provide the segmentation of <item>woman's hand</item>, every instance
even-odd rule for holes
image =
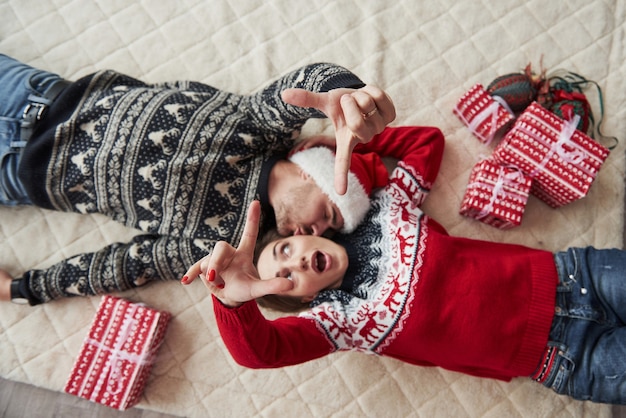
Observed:
[[[205,285],[221,302],[230,307],[236,307],[246,302],[268,294],[277,294],[292,288],[292,282],[285,278],[274,278],[266,280],[261,280],[253,263],[254,250],[259,227],[260,211],[260,205],[259,201],[253,201],[249,208],[242,238],[239,246],[235,248],[222,240],[215,245],[213,252],[191,266],[181,281],[185,285],[194,281],[197,277],[201,278]]]
[[[317,93],[301,89],[287,89],[282,92],[282,97],[285,102],[300,107],[308,107],[317,109],[324,113],[331,121],[334,127],[336,138],[335,191],[343,196],[347,190],[347,176],[350,166],[350,157],[355,146],[359,143],[367,143],[395,119],[395,107],[387,94],[382,90],[374,86],[368,85],[357,90],[342,88],[323,93]]]

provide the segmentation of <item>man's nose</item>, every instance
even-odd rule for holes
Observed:
[[[317,224],[313,223],[314,224],[306,225],[301,225],[294,233],[294,235],[310,235],[321,236],[321,233],[322,235],[324,231],[325,230],[320,228]]]
[[[310,229],[311,235],[320,236],[321,236],[328,230],[330,226],[329,222],[325,221],[319,221],[313,225],[312,224]]]

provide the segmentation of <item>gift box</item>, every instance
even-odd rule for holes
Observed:
[[[586,196],[599,170],[609,154],[608,149],[576,129],[578,122],[578,116],[574,116],[571,121],[565,121],[534,101],[519,117],[512,128],[494,150],[493,156],[497,161],[515,166],[533,178],[531,193],[555,209]]]
[[[158,349],[163,340],[166,328],[171,315],[167,312],[157,311],[146,306],[111,296],[103,296],[95,317],[65,386],[65,392],[120,410],[127,409],[138,402],[143,390]]]
[[[461,205],[460,214],[472,218],[501,229],[509,229],[520,225],[531,187],[532,179],[517,169],[502,165],[492,160],[486,159],[476,164],[471,172],[467,187]]]
[[[497,96],[493,96],[489,95],[481,84],[476,84],[459,99],[453,111],[459,118],[481,142],[488,144],[498,135],[504,133],[510,126],[514,120],[514,115],[504,100]]]

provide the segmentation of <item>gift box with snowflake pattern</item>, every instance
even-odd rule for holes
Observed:
[[[163,340],[170,317],[169,313],[156,310],[127,300],[105,295],[102,299],[90,328],[64,389],[68,393],[121,410],[131,407],[139,401],[158,350]]]
[[[531,178],[514,168],[504,166],[492,160],[486,159],[476,164],[472,170],[462,202],[460,211],[462,215],[473,218],[500,229],[509,229],[521,224],[532,182]]]
[[[577,115],[570,121],[563,120],[534,101],[519,117],[512,128],[494,150],[493,157],[499,162],[517,167],[533,179],[531,194],[535,195],[552,207],[557,208],[586,196],[602,165],[608,156],[609,150],[577,129]]]
[[[457,116],[481,142],[488,144],[497,136],[504,134],[511,125],[514,120],[514,115],[503,100],[497,96],[493,96],[489,95],[481,84],[476,84],[459,99],[453,111]]]

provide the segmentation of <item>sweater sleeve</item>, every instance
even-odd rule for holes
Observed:
[[[278,368],[302,363],[322,357],[335,351],[334,346],[327,339],[314,320],[295,316],[284,317],[273,320],[267,320],[260,311],[256,303],[252,301],[235,308],[227,308],[214,296],[213,303],[217,324],[224,343],[234,359],[240,365],[251,368]]]
[[[398,161],[398,165],[404,172],[408,172],[417,182],[419,189],[414,198],[417,204],[421,204],[431,188],[439,172],[444,148],[444,136],[438,128],[432,127],[415,127],[388,127],[366,144],[358,144],[354,151],[360,153],[373,152],[382,157],[390,157]],[[397,174],[393,174],[392,179],[397,178]]]
[[[435,180],[439,171],[444,148],[444,138],[442,133],[438,128],[432,127],[409,126],[407,127],[389,127],[385,129],[368,143],[356,145],[355,152],[374,152],[382,157],[392,157],[405,166],[410,167],[419,173],[425,183],[432,184]]]
[[[23,295],[34,305],[65,297],[80,296],[90,296],[128,290],[154,281],[177,280],[186,272],[187,267],[205,254],[213,243],[207,242],[200,247],[197,240],[175,237],[151,235],[136,235],[127,243],[114,243],[94,252],[86,252],[61,261],[45,269],[31,270],[27,271],[20,277],[24,284],[20,289]]]
[[[311,118],[326,118],[324,114],[315,108],[304,108],[291,105],[284,102],[281,96],[283,90],[290,88],[299,88],[315,92],[325,92],[339,88],[360,88],[365,85],[358,77],[343,67],[326,63],[318,63],[305,66],[285,75],[258,92],[248,97],[246,101],[248,116],[264,132],[272,131],[278,134],[290,134],[301,129],[305,122]],[[292,135],[293,139],[298,135]]]

